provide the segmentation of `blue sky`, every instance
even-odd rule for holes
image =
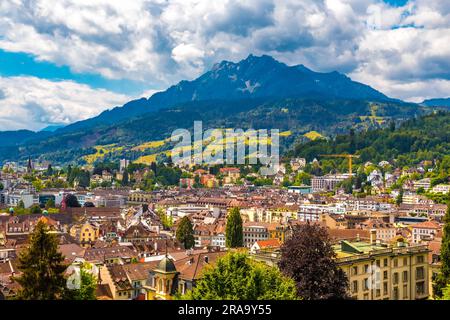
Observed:
[[[124,94],[133,95],[138,95],[148,89],[145,82],[135,81],[128,79],[108,79],[98,74],[92,73],[73,73],[68,65],[63,65],[59,66],[50,62],[44,61],[39,61],[31,54],[19,52],[8,52],[0,49],[0,76],[8,77],[15,76],[31,76],[55,81],[62,80],[71,80],[79,83],[86,84],[93,88],[101,88]]]
[[[450,4],[436,0],[252,0],[244,2],[236,0],[199,1],[187,0],[136,0],[132,2],[100,0],[85,2],[73,0],[37,0],[30,3],[24,0],[3,0],[0,4],[0,130],[26,128],[38,130],[50,124],[69,123],[93,116],[108,108],[120,105],[131,99],[150,95],[184,79],[193,79],[221,60],[237,61],[251,54],[268,54],[288,64],[303,64],[315,70],[327,72],[335,70],[345,73],[355,80],[368,84],[392,97],[418,102],[426,98],[450,96]]]

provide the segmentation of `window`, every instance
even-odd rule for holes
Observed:
[[[369,300],[369,295],[367,292],[365,295],[364,293],[363,299],[365,300]]]
[[[416,262],[417,264],[424,263],[424,256],[422,255],[416,257]]]
[[[424,271],[424,267],[420,267],[416,268],[416,280],[423,280],[424,278],[425,273]]]
[[[398,267],[398,259],[397,258],[393,260],[393,263],[394,267]]]
[[[383,261],[383,266],[386,267],[388,266],[388,260],[386,257]]]
[[[388,271],[384,271],[383,274],[383,280],[387,280],[388,278]]]
[[[364,280],[364,289],[365,291],[369,289],[369,280],[370,279],[366,278]]]
[[[387,295],[388,293],[388,284],[389,283],[385,282],[383,284],[383,295]]]
[[[398,284],[399,278],[398,280],[399,276],[398,278],[398,274],[396,271],[393,275],[393,284]]]
[[[404,257],[403,260],[403,266],[407,266],[408,264],[408,258]]]
[[[394,300],[398,300],[399,298],[399,292],[398,287],[394,287],[393,292],[393,298]]]
[[[403,282],[407,282],[408,280],[408,271],[403,271]]]
[[[358,273],[358,267],[356,266],[355,265],[352,269],[352,275],[357,275]]]
[[[380,260],[376,260],[376,266],[379,267],[380,267]]]
[[[425,282],[423,281],[416,283],[416,294],[419,295],[423,295],[425,292]]]
[[[365,265],[364,266],[364,272],[367,273],[368,273],[369,269],[369,265],[367,264]]]
[[[352,282],[352,293],[357,293],[358,291],[358,281],[356,280]]]
[[[405,285],[403,285],[403,299],[407,299],[408,297],[408,287],[405,283]]]

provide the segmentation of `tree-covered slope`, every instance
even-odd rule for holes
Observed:
[[[363,163],[367,161],[376,162],[384,160],[390,161],[395,160],[398,166],[410,165],[425,160],[438,160],[446,156],[450,155],[450,112],[441,111],[435,113],[416,118],[411,119],[403,123],[397,128],[392,124],[386,128],[359,132],[352,131],[344,135],[339,135],[332,139],[326,140],[320,139],[306,143],[298,144],[289,155],[303,157],[310,161],[316,158],[320,158],[320,154],[333,154],[342,153],[359,154],[361,159],[356,159],[356,163]]]

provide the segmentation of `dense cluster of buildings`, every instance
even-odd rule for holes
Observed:
[[[67,189],[43,189],[38,192],[21,177],[20,170],[3,171],[0,177],[3,187],[0,202],[5,210],[0,216],[0,292],[4,297],[14,296],[19,286],[10,278],[21,273],[17,268],[17,255],[28,245],[28,237],[39,220],[44,221],[58,238],[60,251],[65,255],[68,265],[73,267],[85,263],[94,265],[98,282],[97,299],[171,299],[176,292],[184,293],[195,285],[204,267],[215,263],[218,258],[226,253],[226,221],[228,210],[239,206],[243,224],[243,245],[252,258],[273,265],[278,261],[282,244],[288,239],[294,226],[303,223],[318,223],[327,228],[336,253],[336,261],[349,277],[349,293],[356,299],[384,299],[399,300],[424,299],[431,295],[431,280],[433,273],[438,272],[440,243],[442,238],[442,220],[447,208],[416,193],[419,188],[443,192],[449,192],[445,184],[433,187],[423,180],[412,183],[403,196],[403,204],[396,203],[397,194],[377,193],[362,198],[335,190],[349,175],[328,175],[311,178],[311,186],[304,185],[282,188],[278,186],[262,187],[237,183],[241,177],[239,168],[222,168],[219,173],[223,182],[220,188],[217,183],[217,177],[202,169],[195,170],[192,175],[199,178],[181,178],[179,186],[148,192],[139,190],[114,188],[89,190]],[[182,217],[188,217],[193,225],[195,243],[194,248],[187,250],[176,239],[177,226]],[[51,198],[60,213],[49,213],[15,215],[9,208],[22,201],[25,207],[47,203]],[[77,198],[81,207],[67,207],[63,201],[70,194]],[[300,170],[307,163],[302,159],[293,159],[290,164],[293,170]],[[379,180],[377,171],[367,177],[375,188]],[[195,181],[199,181],[205,188],[193,188]],[[389,179],[395,182],[395,172]]]

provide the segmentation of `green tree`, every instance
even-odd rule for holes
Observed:
[[[34,205],[30,207],[30,213],[33,214],[41,214],[42,212],[42,211],[39,205]]]
[[[442,296],[440,297],[435,297],[439,300],[450,300],[450,284],[448,284],[442,291]]]
[[[17,295],[18,299],[29,300],[49,300],[60,299],[63,295],[65,291],[66,280],[64,274],[66,268],[63,255],[58,250],[58,242],[56,236],[48,232],[49,230],[47,226],[43,221],[39,221],[30,237],[30,244],[28,248],[21,252],[19,259],[18,269],[22,272],[21,276],[14,279],[22,286]]]
[[[46,175],[49,176],[53,175],[54,172],[51,164],[49,164],[46,172]]]
[[[124,170],[123,174],[122,183],[123,186],[127,186],[129,183],[129,175],[127,170]]]
[[[197,283],[193,290],[187,292],[181,299],[192,300],[293,300],[297,299],[295,285],[293,280],[283,276],[277,268],[268,266],[266,264],[252,260],[245,253],[231,252],[217,260],[216,266],[209,266],[203,271],[201,279]]]
[[[433,280],[433,292],[434,296],[440,298],[443,294],[443,289],[450,285],[450,200],[447,204],[447,209],[445,217],[444,215],[444,220],[443,235],[441,247],[440,256],[441,263],[440,272]]]
[[[18,205],[17,203],[17,208],[24,209],[25,208],[25,204],[24,204],[23,200],[19,200]]]
[[[403,193],[404,195],[403,189],[400,189],[400,190],[396,199],[396,204],[398,205],[402,204],[403,200]]]
[[[243,247],[243,231],[242,220],[239,208],[235,207],[236,208],[232,208],[228,214],[226,226],[226,247],[231,248]]]
[[[184,244],[185,249],[189,249],[193,247],[195,243],[194,237],[193,226],[190,220],[187,216],[186,216],[181,219],[176,231],[176,236],[177,240]]]
[[[80,269],[80,288],[71,290],[66,290],[65,300],[96,300],[97,277],[90,272],[86,270],[86,266],[82,266]]]
[[[68,194],[65,198],[66,206],[69,207],[81,207],[76,196],[72,194]]]
[[[47,209],[50,208],[54,208],[55,206],[55,202],[53,198],[49,198],[46,203],[45,206]]]

